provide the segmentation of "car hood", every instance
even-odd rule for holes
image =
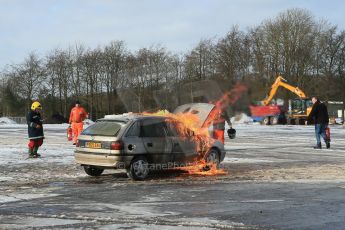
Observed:
[[[205,122],[209,116],[211,111],[213,110],[215,106],[214,104],[206,103],[188,103],[190,104],[186,104],[178,106],[173,112],[175,114],[183,114],[190,113],[195,115],[199,117],[200,121],[200,127],[197,128],[199,128],[203,127]]]

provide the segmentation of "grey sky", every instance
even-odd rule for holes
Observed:
[[[91,47],[102,46],[113,40],[123,40],[129,49],[134,50],[154,44],[160,44],[175,52],[184,52],[192,48],[203,38],[218,38],[224,36],[233,25],[237,25],[242,29],[258,25],[264,20],[275,16],[280,12],[293,7],[304,8],[312,12],[317,19],[325,19],[343,31],[345,27],[344,13],[345,9],[345,2],[340,0],[299,0],[176,0],[34,0],[0,0],[0,71],[6,64],[21,63],[30,51],[34,51],[41,56],[45,55],[49,51],[55,48],[65,48],[78,42]]]

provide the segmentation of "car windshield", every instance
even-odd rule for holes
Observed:
[[[82,133],[82,135],[90,135],[109,136],[117,136],[121,128],[124,123],[123,123],[116,121],[100,121],[102,122],[97,122],[94,124],[85,129]]]

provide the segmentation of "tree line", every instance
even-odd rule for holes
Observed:
[[[43,105],[46,117],[58,116],[67,118],[75,99],[80,100],[90,114],[91,119],[96,119],[108,114],[114,114],[130,111],[137,112],[154,110],[159,108],[171,110],[179,104],[188,102],[203,101],[210,98],[202,97],[205,93],[209,95],[217,91],[225,92],[237,82],[242,82],[248,86],[248,95],[235,107],[240,110],[245,110],[251,101],[263,99],[277,75],[281,74],[290,84],[300,87],[308,96],[317,95],[325,100],[345,100],[345,31],[339,31],[337,26],[316,18],[307,10],[295,8],[285,11],[270,19],[265,20],[259,25],[246,30],[240,30],[237,26],[233,26],[226,35],[218,39],[202,39],[196,46],[186,53],[174,53],[159,45],[154,45],[131,52],[126,46],[125,41],[113,41],[103,46],[92,49],[80,44],[64,49],[54,49],[42,57],[32,51],[21,63],[7,66],[1,71],[1,101],[0,116],[24,116],[33,100],[39,100]],[[291,97],[291,92],[280,90],[278,96],[285,99]],[[216,82],[218,87],[212,87],[209,81]]]

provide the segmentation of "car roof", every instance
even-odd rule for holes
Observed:
[[[162,116],[151,115],[135,114],[124,114],[122,115],[107,115],[103,118],[96,120],[99,121],[110,121],[114,122],[115,121],[127,123],[127,122],[135,120],[153,119],[165,119],[168,117]]]

